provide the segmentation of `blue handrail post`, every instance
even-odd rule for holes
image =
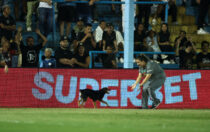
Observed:
[[[91,70],[92,66],[92,51],[89,51],[90,61],[89,67]]]
[[[165,23],[168,23],[168,10],[169,6],[167,1],[165,8]]]
[[[134,0],[125,0],[125,7],[124,16],[125,14],[124,21],[123,19],[125,25],[124,26],[124,35],[125,39],[124,48],[124,68],[133,68],[133,60],[134,44]]]

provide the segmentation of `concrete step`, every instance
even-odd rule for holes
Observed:
[[[194,16],[191,16],[186,15],[182,16],[178,16],[177,19],[178,24],[185,25],[192,25],[196,24],[196,20]]]
[[[183,30],[187,33],[193,34],[191,33],[196,33],[197,29],[197,26],[195,25],[169,25],[169,30],[170,32],[175,34],[179,34],[180,31]]]
[[[187,14],[186,13],[186,8],[183,6],[178,6],[177,9],[177,14],[178,16],[183,15]]]
[[[187,37],[191,37],[193,42],[200,44],[201,42],[205,40],[206,41],[210,42],[210,35],[208,34],[204,35],[192,34],[188,34],[187,32]],[[175,34],[171,33],[170,40],[172,42],[174,42],[176,37],[178,37],[178,34]]]

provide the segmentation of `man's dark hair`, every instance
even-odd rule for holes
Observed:
[[[35,39],[31,36],[28,36],[26,40],[28,41],[30,38]]]
[[[102,20],[98,23],[100,24],[106,21]]]
[[[206,43],[209,47],[209,45],[208,41],[202,41],[201,46],[202,48]]]
[[[181,29],[180,34],[183,33],[186,35],[186,31],[182,30]]]
[[[84,26],[87,27],[91,27],[93,26],[89,23],[88,23]]]
[[[186,44],[186,49],[188,47],[192,47],[192,43],[190,41],[186,41],[185,46]]]
[[[162,30],[162,26],[165,25],[166,25],[167,29],[166,32],[169,33],[169,28],[167,23],[162,23],[161,26],[161,28],[160,32],[164,32]]]
[[[5,5],[3,5],[2,8],[2,12],[4,12],[6,8],[10,8],[11,7],[7,4]]]
[[[142,54],[140,54],[137,58],[138,60],[143,61],[147,63],[149,60],[149,59],[146,55]]]

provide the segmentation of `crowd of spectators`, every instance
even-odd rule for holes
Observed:
[[[124,40],[123,39],[122,31],[116,30],[114,24],[103,20],[99,21],[96,29],[93,29],[92,25],[96,20],[95,12],[96,6],[94,3],[98,0],[87,0],[89,3],[78,4],[70,2],[76,0],[67,0],[64,2],[57,3],[58,13],[58,17],[57,21],[59,25],[59,29],[60,37],[58,49],[54,49],[47,47],[47,36],[52,32],[53,22],[53,9],[52,0],[28,0],[26,4],[27,13],[23,7],[23,11],[26,17],[25,23],[26,27],[25,31],[22,27],[15,26],[17,21],[21,20],[17,13],[14,18],[11,16],[11,7],[8,5],[3,5],[0,20],[0,36],[1,40],[0,57],[0,66],[4,66],[7,72],[7,67],[31,67],[54,68],[89,68],[90,60],[89,51],[97,50],[98,51],[104,51],[108,54],[102,54],[97,56],[94,61],[102,62],[103,68],[118,68],[118,62],[123,62],[123,55],[117,56],[117,51],[123,51]],[[151,13],[154,21],[159,17],[164,19],[164,7],[161,5],[157,7],[155,11],[150,9],[153,5],[138,5],[138,12],[136,15],[137,21],[134,33],[134,51],[168,52],[174,52],[176,55],[168,55],[164,54],[160,55],[154,54],[152,57],[156,62],[166,64],[179,64],[182,69],[193,69],[193,65],[197,63],[197,68],[202,69],[210,69],[210,63],[209,42],[205,41],[202,42],[202,51],[198,54],[195,44],[190,37],[187,36],[185,31],[180,31],[180,33],[175,40],[174,44],[171,43],[170,34],[168,24],[162,23],[159,31],[155,31],[149,27],[149,17]],[[169,14],[172,15],[172,22],[176,25],[177,8],[174,0],[169,0]],[[22,32],[30,32],[35,31],[39,39],[36,43],[34,36],[27,36],[25,45],[22,35]],[[37,16],[38,22],[34,30],[32,26],[33,24],[32,15],[37,13],[38,10],[38,14]],[[40,59],[39,55],[41,50],[44,50],[44,54]],[[203,0],[198,1],[201,5],[204,0]],[[115,6],[111,5],[113,10],[115,10]],[[77,23],[72,27],[71,28],[72,23]],[[199,20],[199,24],[204,22]],[[184,6],[186,1],[183,1]]]

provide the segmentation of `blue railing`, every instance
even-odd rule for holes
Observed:
[[[105,51],[89,51],[90,61],[90,63],[89,68],[93,68],[93,60],[95,56],[95,54],[107,54],[107,52]],[[134,55],[141,54],[145,54],[149,55],[160,54],[171,55],[175,55],[175,52],[134,52]],[[164,68],[178,69],[179,67],[179,65],[177,64],[159,64]],[[117,52],[115,53],[117,57],[119,54],[124,54],[124,52],[122,51]]]

